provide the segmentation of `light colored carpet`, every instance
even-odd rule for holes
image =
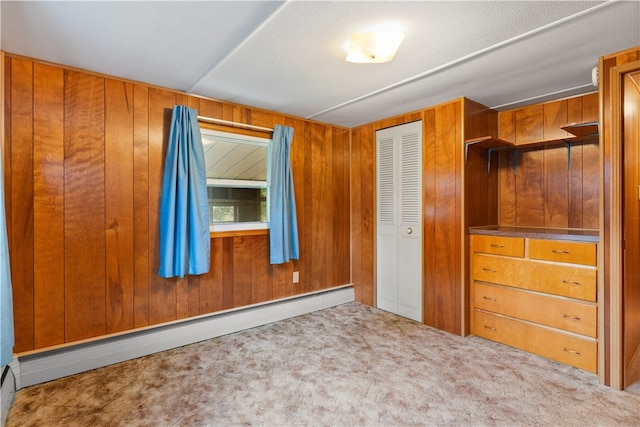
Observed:
[[[257,425],[274,426],[433,425],[456,426],[478,425],[487,426],[625,426],[640,425],[640,396],[614,390],[600,384],[592,374],[476,337],[461,338],[358,303],[350,303],[333,308],[20,390],[9,416],[7,426],[202,426]]]

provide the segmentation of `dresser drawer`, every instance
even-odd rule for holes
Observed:
[[[597,309],[595,305],[540,295],[509,288],[479,283],[474,283],[474,307],[480,309],[561,329],[595,338],[597,334]]]
[[[592,243],[585,243],[571,242],[552,240],[546,240],[530,239],[529,244],[529,257],[533,259],[545,260],[596,266],[596,244]]]
[[[563,296],[590,301],[596,301],[596,289],[597,271],[590,267],[576,267],[544,263],[528,260],[494,256],[476,253],[473,257],[473,271],[471,272],[473,280],[498,284]]]
[[[474,252],[509,256],[520,257],[520,258],[524,257],[524,238],[518,238],[497,236],[479,235],[471,235],[471,244],[470,246]]]
[[[498,342],[566,364],[595,373],[597,369],[597,344],[595,340],[580,338],[506,317],[491,314],[476,310],[474,314],[473,333],[478,336]]]

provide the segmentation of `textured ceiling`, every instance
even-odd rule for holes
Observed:
[[[591,71],[600,56],[640,45],[640,1],[595,2],[591,1],[468,1],[464,2],[400,1],[302,1],[280,2],[257,1],[67,2],[13,2],[1,1],[1,50],[16,54],[219,99],[349,127],[433,105],[462,95],[495,109],[513,108],[519,105],[593,91]],[[384,64],[355,64],[344,62],[349,34],[391,27],[404,31],[406,36],[393,62]]]

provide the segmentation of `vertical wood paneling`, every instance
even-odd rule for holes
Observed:
[[[221,265],[222,273],[222,309],[228,309],[234,307],[235,276],[234,251],[235,246],[233,237],[227,237],[222,239],[222,261]]]
[[[498,135],[499,122],[498,121],[498,112],[490,109],[483,105],[467,99],[463,99],[464,113],[464,128],[462,129],[465,140],[491,135],[493,136]]]
[[[273,287],[273,293],[274,299],[282,298],[302,293],[306,282],[308,281],[302,282],[302,281],[295,285],[292,284],[292,277],[287,277],[287,264],[279,264],[275,265],[271,265],[271,271]],[[301,270],[304,270],[304,263],[298,263],[302,266]]]
[[[519,152],[517,173],[515,181],[516,201],[516,209],[515,216],[517,226],[530,226],[543,227],[545,215],[544,202],[544,179],[543,175],[544,161],[544,150],[528,150]]]
[[[209,313],[350,283],[350,176],[349,130],[240,106],[195,97],[153,87],[8,57],[5,62],[6,108],[5,179],[12,260],[21,260],[13,267],[17,344],[15,351],[20,352]],[[175,102],[199,109],[199,114],[265,126],[282,123],[295,127],[292,159],[302,249],[301,260],[274,266],[269,265],[268,235],[215,238],[211,240],[211,272],[201,275],[178,280],[158,277],[159,201],[171,112]],[[371,183],[365,183],[364,203],[372,203]],[[292,271],[300,271],[301,284],[292,284]],[[370,215],[358,228],[372,230]],[[365,249],[371,260],[371,247]]]
[[[0,147],[3,151],[2,160],[2,168],[4,188],[5,202],[5,213],[8,245],[11,249],[11,196],[11,168],[11,129],[12,105],[11,107],[12,91],[11,77],[12,59],[2,54],[3,68],[0,74],[4,79],[1,83],[3,86],[3,97],[4,107],[3,138],[0,143]]]
[[[490,176],[487,171],[488,155],[487,150],[477,150],[472,148],[468,150],[465,174],[465,198],[467,219],[467,226],[471,227],[476,226],[492,224],[490,217],[495,219],[497,215],[490,215],[491,209],[496,210],[498,206],[497,203],[490,204],[488,199],[491,191],[498,191],[490,186],[489,181]],[[496,176],[496,165],[494,162],[493,175]]]
[[[567,164],[567,149],[564,147],[553,147],[542,150],[544,159],[543,176],[544,183],[543,192],[544,217],[543,224],[546,227],[568,227],[569,201],[568,193],[569,185],[569,180]]]
[[[313,253],[313,260],[311,264],[311,271],[315,281],[311,290],[315,290],[329,283],[329,277],[333,277],[328,255],[329,249],[328,243],[329,239],[326,233],[320,231],[326,229],[332,218],[332,213],[330,209],[330,203],[332,191],[330,163],[326,160],[331,157],[331,142],[325,126],[318,124],[307,125],[308,141],[311,145],[312,172],[311,177],[311,193],[312,197],[311,224],[312,233],[311,244],[311,253]]]
[[[480,225],[497,224],[498,218],[498,193],[499,189],[498,182],[497,152],[490,154],[485,150],[477,150],[472,147],[467,152],[466,166],[464,164],[465,186],[464,190],[465,208],[465,227]],[[491,135],[498,135],[498,113],[474,102],[464,99],[463,103],[464,111],[464,125],[463,131],[465,140]],[[489,169],[489,155],[493,156],[491,162],[493,167]],[[464,250],[465,258],[468,251]]]
[[[582,122],[592,122],[600,120],[599,110],[599,103],[598,92],[592,94],[583,96],[582,99]]]
[[[515,144],[521,144],[529,142],[543,140],[544,136],[544,121],[543,106],[539,104],[533,106],[522,108],[515,111]]]
[[[196,316],[201,314],[200,307],[200,291],[202,275],[191,275],[187,277],[188,285],[188,308],[187,312],[186,317]]]
[[[149,228],[150,220],[149,201],[149,92],[147,87],[136,83],[133,88],[134,122],[133,173],[133,205],[134,221],[133,226],[134,310],[134,328],[142,327],[149,325],[149,281],[150,277]]]
[[[498,223],[507,226],[516,226],[516,172],[514,169],[514,159],[512,151],[504,151],[499,153],[499,178],[500,182]]]
[[[498,137],[501,139],[512,142],[516,142],[515,125],[515,112],[513,109],[508,111],[503,111],[498,113]]]
[[[569,178],[568,197],[569,206],[568,207],[568,227],[573,228],[583,228],[583,199],[584,177],[583,173],[584,169],[583,146],[579,145],[571,148],[571,167],[568,173]]]
[[[233,284],[234,306],[237,307],[252,304],[252,253],[251,236],[239,236],[233,238],[233,263],[234,277]]]
[[[105,333],[105,216],[105,153],[104,130],[105,83],[103,78],[66,70],[65,75],[65,208],[65,335],[68,342],[101,335]]]
[[[133,84],[107,79],[105,83],[106,112],[105,117],[105,142],[106,220],[105,224],[106,236],[106,299],[108,303],[106,309],[106,332],[111,333],[131,329],[134,325],[133,316],[134,284],[133,247],[134,225],[134,182],[133,178],[134,164],[134,123]]]
[[[182,319],[188,317],[189,307],[189,276],[184,277],[175,279],[176,307],[176,319]]]
[[[600,190],[601,179],[600,160],[600,148],[598,142],[584,144],[582,148],[583,150],[583,190],[582,194],[583,214],[583,228],[599,229]]]
[[[567,124],[580,123],[584,120],[582,119],[583,99],[584,97],[574,97],[567,100]]]
[[[273,299],[272,269],[269,260],[269,240],[262,236],[250,236],[251,254],[251,272],[252,292],[251,303],[258,303],[268,301]]]
[[[223,239],[214,237],[211,241],[210,253],[211,265],[210,272],[201,276],[200,281],[200,313],[210,313],[222,310],[223,306],[222,294],[223,278]]]
[[[157,274],[159,267],[159,233],[160,227],[159,210],[163,171],[170,125],[172,109],[175,103],[175,94],[155,88],[149,88],[149,143],[148,147],[149,169],[149,259],[150,263],[149,292],[149,319],[151,324],[155,324],[170,321],[177,319],[176,286],[176,279],[164,279]]]
[[[423,208],[424,212],[423,221],[423,322],[428,325],[435,325],[437,308],[436,291],[437,284],[436,279],[436,258],[438,249],[434,245],[437,227],[436,218],[436,198],[437,194],[436,179],[436,142],[438,138],[436,130],[436,108],[423,111]]]
[[[582,145],[578,145],[571,148],[571,166],[568,172],[568,227],[573,228],[583,228],[583,149]],[[567,124],[583,122],[583,99],[586,97],[574,97],[567,100]]]
[[[599,228],[600,202],[600,185],[602,177],[602,172],[600,166],[600,149],[598,141],[583,146],[583,207],[583,227],[588,228]],[[583,122],[600,122],[600,117],[599,100],[598,93],[583,96],[582,115]],[[599,129],[603,128],[602,122]]]
[[[364,302],[362,276],[362,253],[363,249],[362,244],[361,215],[362,215],[361,194],[362,169],[361,164],[361,140],[362,128],[358,128],[351,131],[350,157],[352,166],[350,171],[351,189],[350,193],[351,213],[351,283],[353,283],[354,289],[355,299],[367,304],[372,305],[373,301]]]
[[[15,352],[34,349],[34,267],[33,252],[34,248],[33,175],[33,67],[31,62],[14,58],[11,68],[11,120],[11,155],[10,159],[12,174],[15,178],[10,180],[11,187],[7,194],[10,201],[7,205],[11,211],[10,216],[12,223],[10,230],[10,255],[14,302]]]
[[[328,125],[323,125],[323,131],[321,135],[322,143],[325,148],[324,161],[325,165],[324,169],[325,173],[322,180],[325,187],[321,191],[325,192],[326,196],[325,215],[322,219],[321,224],[321,229],[330,230],[330,232],[323,235],[325,253],[327,265],[324,281],[316,284],[315,290],[319,290],[334,284],[333,280],[335,265],[332,254],[334,250],[333,238],[338,237],[334,233],[334,211],[336,207],[334,203],[334,195],[336,190],[334,186],[335,181],[333,159],[333,149],[334,145],[332,128]]]
[[[310,292],[313,288],[311,277],[315,278],[313,269],[314,265],[314,252],[313,241],[314,237],[313,232],[314,197],[313,190],[313,170],[319,163],[313,159],[313,141],[312,137],[315,126],[314,124],[305,125],[304,144],[303,180],[304,184],[303,189],[303,215],[307,229],[311,231],[306,234],[310,238],[305,238],[303,242],[304,246],[301,246],[301,252],[303,255],[304,270],[308,273],[308,279],[302,282],[299,288],[299,292]]]
[[[500,178],[499,211],[501,225],[598,228],[599,179],[600,173],[598,168],[599,160],[598,145],[597,141],[581,145],[572,144],[571,149],[571,164],[568,163],[568,152],[565,146],[526,148],[518,151],[517,171],[515,173],[512,152],[499,153]],[[597,93],[562,100],[549,102],[528,107],[530,113],[526,114],[521,110],[520,117],[530,121],[531,112],[543,112],[543,119],[542,123],[544,140],[554,140],[567,136],[564,131],[558,129],[568,123],[578,123],[598,120],[598,104]],[[518,126],[523,129],[529,125],[521,125],[516,122],[514,126]],[[500,112],[501,117],[507,117],[509,112]],[[538,141],[535,137],[531,141]]]
[[[362,246],[361,261],[362,271],[361,280],[364,286],[362,302],[371,301],[372,306],[375,302],[376,295],[374,289],[376,281],[375,276],[375,255],[376,247],[375,232],[376,228],[375,197],[375,133],[373,127],[366,127],[361,139],[360,162],[362,168],[360,189],[361,191],[361,238]]]
[[[543,104],[543,138],[546,140],[553,140],[567,137],[569,134],[560,128],[568,123],[568,104],[567,100],[559,100],[561,101],[550,102]]]
[[[304,208],[305,204],[305,123],[301,120],[287,119],[284,125],[294,127],[294,137],[291,147],[290,156],[294,185],[294,191],[296,202],[296,213],[298,224],[298,231],[300,260],[293,261],[291,271],[299,271],[299,283],[293,285],[292,274],[288,278],[286,275],[287,271],[280,268],[276,269],[272,267],[272,274],[273,298],[281,298],[285,296],[289,296],[300,292],[311,277],[307,275],[305,259],[309,259],[311,255],[305,252],[307,236],[307,219],[305,215],[306,211]],[[289,286],[289,279],[291,282]]]
[[[201,99],[199,104],[199,108],[198,113],[202,116],[212,118],[221,119],[223,114],[223,108],[222,104],[223,103],[205,99]]]
[[[335,285],[349,283],[349,254],[350,250],[349,241],[350,236],[349,191],[349,159],[348,155],[349,139],[349,131],[342,129],[334,129],[332,138],[333,146],[332,151],[333,157],[332,161],[333,169],[331,176],[333,180],[333,204],[332,220],[329,226],[333,228],[333,236],[330,240],[331,246],[330,254],[332,254],[333,276],[331,284]]]
[[[34,313],[35,349],[65,343],[64,309],[64,114],[64,70],[41,64],[34,64],[34,83],[33,158],[34,248]]]
[[[436,179],[435,220],[436,224],[435,237],[433,243],[436,249],[435,256],[435,296],[436,306],[435,327],[454,333],[459,319],[456,315],[456,307],[459,307],[459,294],[460,242],[457,237],[461,231],[459,227],[458,196],[457,182],[461,175],[457,174],[457,145],[462,142],[461,129],[461,102],[453,102],[436,107],[436,125],[435,167]]]

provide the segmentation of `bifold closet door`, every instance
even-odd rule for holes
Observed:
[[[420,121],[381,130],[376,133],[376,183],[377,207],[377,307],[422,323],[422,163],[422,125]]]

